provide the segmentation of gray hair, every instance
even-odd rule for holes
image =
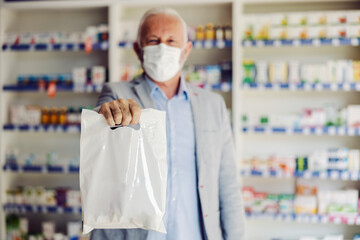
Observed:
[[[182,23],[184,30],[184,46],[188,41],[187,26],[184,20],[177,12],[177,11],[171,8],[164,8],[161,7],[157,8],[153,8],[147,11],[142,17],[139,24],[138,29],[137,36],[137,40],[136,40],[140,48],[141,46],[141,42],[140,40],[141,36],[141,32],[142,26],[147,19],[152,16],[157,15],[163,14],[168,16],[172,16],[178,19]]]

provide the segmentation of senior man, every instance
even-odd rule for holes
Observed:
[[[105,85],[99,98],[97,110],[104,115],[110,125],[119,124],[126,125],[138,123],[141,113],[141,108],[154,108],[165,111],[167,115],[167,150],[168,172],[166,202],[166,211],[163,219],[167,234],[141,229],[106,229],[93,230],[91,240],[115,239],[134,240],[198,240],[202,239],[217,240],[239,240],[244,239],[244,218],[240,184],[238,180],[238,174],[234,156],[234,150],[229,119],[223,99],[218,95],[187,84],[181,76],[181,69],[192,48],[192,43],[188,41],[186,24],[174,9],[156,8],[145,13],[139,24],[137,41],[134,45],[134,49],[144,69],[144,74],[139,78],[130,82],[109,83]]]

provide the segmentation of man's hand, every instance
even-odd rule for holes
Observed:
[[[99,114],[103,114],[107,121],[110,126],[114,126],[116,124],[120,124],[124,126],[130,125],[134,125],[138,123],[141,115],[141,109],[139,105],[137,104],[135,100],[131,99],[125,100],[127,99],[120,99],[105,103],[100,107]]]

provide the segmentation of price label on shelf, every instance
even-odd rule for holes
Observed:
[[[310,179],[312,176],[312,172],[310,171],[304,171],[304,174],[303,175],[305,179]]]
[[[321,216],[321,223],[325,223],[324,224],[329,222],[329,220],[328,216]]]
[[[298,47],[301,45],[301,44],[300,40],[294,40],[293,42],[293,46]]]
[[[297,90],[297,85],[292,83],[289,84],[289,88],[292,92],[293,91]]]
[[[348,127],[348,135],[353,136],[355,135],[355,128],[350,127],[349,129]]]
[[[330,89],[333,91],[339,90],[338,89],[338,84],[336,83],[331,83]]]
[[[318,128],[315,128],[315,134],[319,136],[322,135],[323,135],[323,131],[324,129],[320,127],[316,127]]]
[[[272,131],[271,127],[265,127],[264,130],[265,130],[265,134],[269,135],[270,133],[271,135]]]
[[[343,127],[339,127],[338,130],[338,135],[343,136],[345,135],[345,128]]]
[[[352,90],[351,89],[351,87],[350,83],[344,83],[343,86],[343,90],[348,91]]]
[[[126,41],[124,47],[124,48],[131,49],[133,47],[133,43],[130,41]]]
[[[109,45],[107,41],[103,41],[102,43],[101,41],[100,48],[103,50],[107,50],[108,49],[108,45]]]
[[[342,223],[341,222],[341,218],[339,217],[335,217],[333,221],[333,223],[338,224]]]
[[[65,210],[61,207],[57,207],[57,213],[62,214],[64,211]]]
[[[61,44],[60,50],[62,51],[66,51],[67,49],[67,47],[65,43]]]
[[[304,86],[304,90],[308,91],[312,90],[311,84],[307,83],[305,83]]]
[[[74,43],[73,46],[73,51],[79,51],[79,44],[78,43]]]
[[[318,216],[317,215],[313,215],[311,218],[311,223],[317,223],[318,221]]]
[[[321,44],[321,43],[319,39],[314,39],[312,42],[313,46],[320,46]]]
[[[358,225],[360,225],[360,217],[357,217],[356,220],[355,224]]]
[[[303,134],[306,135],[310,135],[310,128],[306,127],[304,128],[303,129]]]
[[[194,47],[197,48],[202,48],[202,41],[198,41],[200,40],[194,42]]]
[[[357,38],[351,38],[351,45],[354,46],[358,46],[359,44],[359,39]]]
[[[331,179],[335,180],[339,179],[339,172],[337,171],[331,171],[330,176]]]
[[[244,46],[247,47],[251,47],[252,45],[251,41],[246,40],[244,43]]]
[[[328,134],[332,136],[335,135],[336,135],[336,128],[332,126],[328,127]]]
[[[290,135],[293,134],[293,128],[291,127],[286,127],[286,134]]]
[[[275,83],[271,86],[273,86],[273,90],[278,91],[280,90],[280,84],[279,83]]]
[[[350,217],[346,219],[346,223],[349,225],[354,225],[355,221],[355,218],[352,218]]]
[[[355,181],[359,180],[359,173],[357,171],[353,171],[351,174],[351,180]]]
[[[347,171],[343,171],[341,174],[341,179],[344,180],[348,180],[350,176],[349,172]]]
[[[26,213],[27,211],[25,206],[21,206],[19,209],[21,213]]]
[[[328,175],[326,171],[325,173],[324,171],[319,173],[321,174],[319,175],[320,179],[326,179]]]
[[[280,47],[282,45],[280,40],[275,40],[274,43],[275,48],[276,47]]]
[[[221,49],[225,48],[225,41],[223,40],[217,40],[216,45],[217,48]]]
[[[204,43],[204,48],[209,49],[213,47],[213,43],[212,40],[206,40]]]
[[[335,46],[339,46],[340,44],[340,40],[338,39],[332,39],[332,45]]]
[[[360,83],[355,83],[355,89],[356,91],[360,91]]]
[[[319,83],[315,85],[315,89],[318,91],[322,91],[323,89],[323,85],[320,83]]]
[[[290,214],[286,214],[285,221],[290,222],[292,220],[292,216]]]
[[[221,85],[221,89],[222,91],[227,92],[231,90],[230,85],[231,84],[224,82],[226,83],[222,83]]]
[[[261,48],[264,47],[264,41],[260,40],[259,40],[257,41],[256,42],[256,46]]]

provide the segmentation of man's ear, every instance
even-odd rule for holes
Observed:
[[[185,58],[186,60],[189,55],[193,47],[192,41],[188,41],[186,44],[185,51]]]
[[[137,56],[141,63],[143,60],[143,54],[141,48],[138,43],[139,42],[134,42],[133,45],[133,49],[135,52]]]

